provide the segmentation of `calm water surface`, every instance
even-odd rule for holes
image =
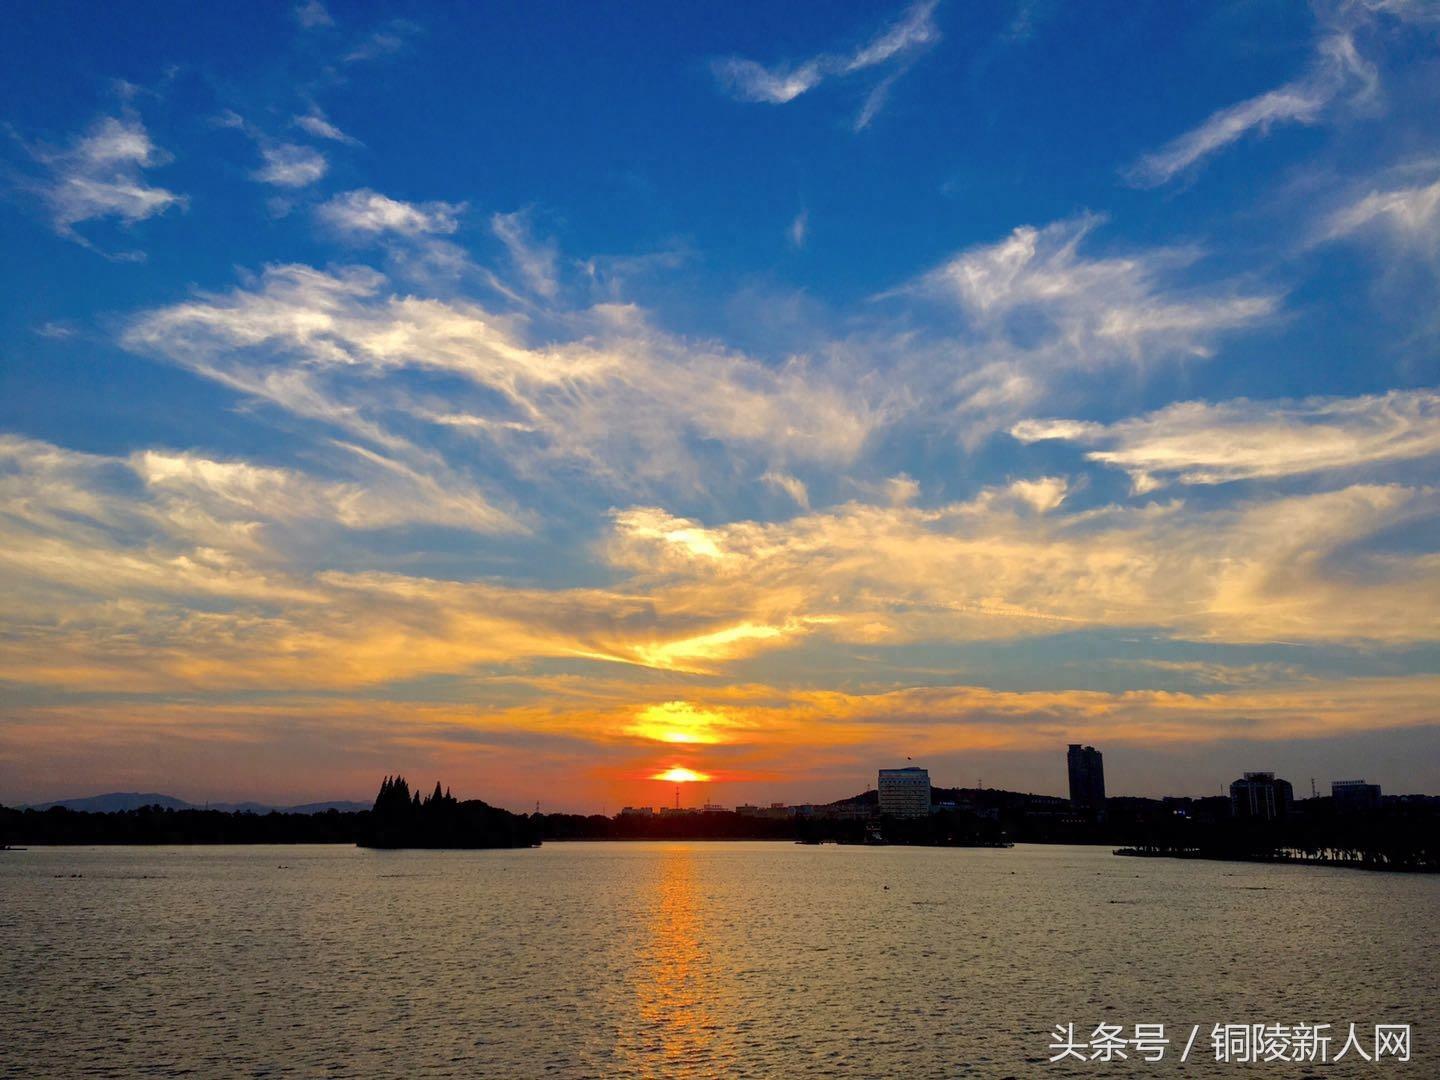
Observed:
[[[1115,858],[1100,848],[1022,846],[1009,850],[804,847],[784,843],[553,843],[535,851],[373,852],[346,847],[36,849],[0,854],[0,1076],[305,1076],[626,1077],[1307,1075],[1303,1067],[1216,1066],[1206,1038],[1214,1022],[1412,1023],[1412,1062],[1313,1067],[1315,1076],[1440,1076],[1439,878],[1295,867]],[[1191,1063],[1048,1065],[1052,1026],[1072,1021],[1087,1034],[1098,1023],[1162,1023],[1183,1041],[1193,1023],[1205,1025]]]

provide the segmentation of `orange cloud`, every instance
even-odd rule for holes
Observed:
[[[713,744],[725,741],[724,730],[731,723],[723,711],[700,708],[686,701],[676,700],[647,706],[638,713],[635,723],[627,729],[627,733],[660,742],[678,744]]]

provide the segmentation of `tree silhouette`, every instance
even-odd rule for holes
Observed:
[[[384,848],[465,848],[533,846],[540,842],[538,825],[526,817],[512,814],[478,800],[458,801],[437,779],[433,792],[423,799],[418,789],[412,791],[405,777],[398,775],[384,777],[373,808],[361,829],[357,841],[360,846]]]

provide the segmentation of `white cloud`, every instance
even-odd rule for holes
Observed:
[[[1032,480],[1013,481],[1009,487],[1010,493],[1037,512],[1046,513],[1059,507],[1069,494],[1069,483],[1064,477],[1043,477]]]
[[[313,108],[307,113],[293,117],[293,123],[312,136],[357,147],[360,142],[337,127],[317,108]]]
[[[263,521],[313,520],[336,523],[350,529],[370,530],[420,524],[443,525],[485,533],[523,532],[517,521],[491,504],[483,495],[449,477],[443,484],[393,460],[361,450],[354,450],[355,463],[366,478],[363,482],[322,481],[291,470],[231,461],[219,461],[195,454],[150,450],[132,455],[129,465],[161,500],[182,500],[213,515]]]
[[[336,232],[353,237],[371,237],[386,233],[394,233],[408,237],[454,233],[458,227],[458,215],[464,211],[464,205],[443,202],[411,203],[393,199],[369,189],[360,189],[336,195],[315,209],[317,217]]]
[[[333,26],[335,21],[321,0],[305,0],[295,8],[294,13],[296,19],[304,29]]]
[[[864,103],[853,124],[853,130],[859,132],[868,128],[887,102],[891,90],[902,72],[897,71],[886,77],[873,87],[866,97]]]
[[[1090,258],[1080,255],[1079,246],[1100,219],[1086,217],[1042,227],[1022,226],[1001,242],[967,250],[923,277],[920,288],[954,299],[975,321],[993,326],[1027,309],[1051,321],[1060,338],[1093,354],[1116,348],[1139,358],[1151,348],[1205,354],[1207,335],[1241,326],[1274,312],[1277,301],[1272,295],[1186,295],[1163,291],[1158,281],[1164,273],[1194,260],[1195,253],[1162,250],[1107,258]]]
[[[428,487],[395,463],[358,451],[354,477],[322,478],[289,469],[155,448],[113,458],[11,437],[0,439],[0,580],[8,635],[0,675],[33,683],[114,688],[351,687],[540,657],[582,657],[681,671],[720,671],[735,661],[818,637],[852,645],[1005,639],[1093,627],[1159,629],[1179,637],[1231,642],[1368,640],[1396,644],[1440,639],[1440,565],[1432,554],[1375,548],[1374,539],[1404,525],[1434,521],[1439,510],[1433,490],[1380,484],[1202,510],[1179,503],[1060,512],[1065,482],[1051,476],[984,490],[972,500],[933,508],[848,504],[778,522],[737,521],[710,526],[651,505],[615,512],[601,552],[618,581],[612,589],[556,588],[336,568],[324,562],[342,533],[436,522],[488,533],[511,525],[447,477]]]
[[[876,37],[849,53],[820,55],[796,64],[763,65],[747,58],[731,57],[716,60],[712,66],[717,79],[737,100],[778,105],[790,102],[818,86],[827,78],[841,78],[890,62],[940,39],[933,17],[938,0],[921,0],[907,9],[897,21]],[[893,73],[870,94],[856,124],[857,130],[868,125],[881,106],[886,92],[895,77]]]
[[[529,292],[508,289],[509,306],[409,294],[370,268],[272,267],[233,290],[155,309],[133,320],[123,338],[128,349],[175,363],[430,474],[465,440],[480,448],[499,484],[517,490],[551,482],[572,488],[577,471],[609,499],[717,497],[763,476],[804,506],[811,493],[775,479],[861,465],[851,479],[858,491],[897,464],[864,461],[865,449],[922,428],[972,446],[1030,414],[1061,387],[1073,399],[1085,376],[1115,365],[1145,365],[1208,354],[1220,333],[1252,324],[1272,312],[1278,301],[1225,287],[1176,287],[1167,280],[1190,268],[1198,253],[1155,250],[1093,256],[1082,250],[1094,218],[1019,230],[994,244],[969,248],[893,295],[927,309],[893,318],[869,304],[851,339],[824,340],[785,359],[762,361],[706,340],[687,340],[660,330],[635,306],[609,302],[571,309],[562,303],[555,248],[533,241],[523,214],[492,218]],[[407,204],[365,189],[332,198],[316,214],[346,236],[385,238],[388,251],[406,253],[445,242],[425,230],[449,230],[460,208],[439,203]],[[1056,487],[1030,490],[1029,506],[1051,509],[1065,492]],[[424,280],[424,267],[396,262],[409,288]]]
[[[1171,479],[1183,484],[1219,484],[1238,480],[1267,479],[1325,471],[1349,469],[1440,455],[1440,395],[1431,390],[1395,391],[1386,394],[1348,398],[1326,397],[1275,401],[1183,402],[1150,414],[1105,425],[1067,420],[1028,420],[1014,426],[1011,433],[1025,443],[1055,438],[1091,448],[1088,459],[1129,472],[1138,492],[1150,491]]]
[[[792,221],[787,231],[787,237],[791,246],[798,250],[804,248],[808,237],[808,210],[801,210]]]
[[[212,120],[217,126],[240,131],[259,148],[263,165],[251,175],[253,179],[284,188],[303,188],[321,179],[328,172],[328,161],[322,153],[308,146],[278,141],[234,111],[227,109]],[[355,144],[354,140],[329,124],[318,110],[312,110],[308,115],[294,117],[293,124],[322,138]]]
[[[912,478],[903,473],[886,479],[883,486],[883,492],[886,502],[892,506],[905,506],[912,503],[919,497],[921,490],[920,484]]]
[[[314,149],[295,144],[281,143],[260,147],[264,164],[253,176],[259,181],[283,187],[304,187],[317,181],[325,175],[328,165],[324,156]]]
[[[529,215],[524,210],[511,213],[495,213],[491,220],[492,230],[506,247],[514,264],[530,290],[545,298],[553,298],[557,293],[559,285],[556,273],[557,253],[553,244],[535,241],[531,233]]]
[[[420,32],[420,26],[405,19],[393,19],[365,37],[342,59],[348,63],[371,61],[400,52],[405,49],[410,40]]]
[[[1255,500],[1219,509],[1192,508],[1180,503],[1129,508],[1109,506],[1067,514],[1058,512],[1059,481],[1036,486],[989,489],[967,502],[932,508],[848,504],[778,522],[741,521],[712,527],[648,506],[617,512],[608,558],[649,585],[661,606],[704,611],[723,625],[794,626],[850,643],[993,640],[1100,627],[1160,628],[1178,637],[1232,642],[1373,640],[1394,642],[1433,640],[1440,632],[1440,564],[1433,554],[1374,550],[1374,539],[1397,527],[1436,520],[1440,510],[1434,489],[1362,484],[1322,494]]]
[[[700,463],[724,443],[726,453],[778,468],[788,461],[851,461],[858,453],[876,420],[862,392],[847,393],[800,359],[775,368],[711,344],[684,342],[653,329],[635,308],[606,304],[564,316],[574,337],[533,347],[524,338],[525,321],[470,304],[391,295],[382,276],[364,268],[328,273],[302,266],[271,267],[251,286],[150,312],[133,321],[122,340],[132,350],[169,359],[228,386],[402,455],[416,452],[408,441],[391,434],[392,421],[412,426],[415,417],[466,414],[488,422],[468,425],[525,475],[564,463],[625,490],[667,480],[693,490],[700,486]],[[460,380],[443,403],[415,397],[401,376],[408,371],[445,373]]]
[[[1403,247],[1433,253],[1440,248],[1440,180],[1426,185],[1373,191],[1331,215],[1323,228],[1322,239],[1332,239],[1368,230],[1378,231]]]
[[[772,470],[765,473],[761,478],[762,482],[786,494],[799,506],[807,510],[810,508],[810,501],[807,487],[802,480],[791,474]]]
[[[752,60],[731,57],[715,61],[714,68],[716,74],[738,100],[774,104],[783,104],[793,100],[818,85],[824,79],[816,63],[810,62],[793,69],[783,67],[767,68]]]
[[[842,61],[841,72],[846,74],[856,72],[886,62],[901,53],[938,40],[939,33],[932,18],[939,0],[923,0],[907,9],[900,20],[879,36]]]
[[[67,320],[50,320],[34,328],[33,332],[39,336],[47,339],[60,340],[68,339],[77,335],[79,331],[73,323]]]
[[[85,242],[74,232],[75,225],[101,218],[117,218],[129,226],[187,202],[183,196],[145,182],[142,171],[166,164],[171,158],[153,143],[140,119],[133,117],[102,117],[63,151],[36,151],[37,158],[51,170],[51,180],[43,190],[55,227],[62,235]]]
[[[1215,112],[1200,125],[1171,141],[1159,150],[1141,157],[1127,172],[1128,179],[1138,187],[1159,186],[1251,132],[1267,133],[1275,124],[1314,124],[1343,95],[1360,98],[1375,92],[1378,76],[1374,66],[1358,54],[1352,33],[1339,30],[1321,38],[1308,71],[1294,81]]]
[[[637,307],[610,301],[573,309],[560,302],[559,257],[553,245],[534,241],[524,213],[495,215],[490,223],[507,247],[524,289],[493,279],[509,309],[452,295],[462,275],[485,276],[460,250],[431,261],[430,251],[455,224],[460,207],[441,203],[409,204],[366,189],[337,196],[317,209],[318,219],[345,236],[384,239],[396,271],[410,287],[446,274],[447,301],[399,293],[387,278],[367,268],[273,267],[234,290],[156,309],[134,320],[123,338],[131,350],[169,359],[233,389],[409,462],[456,437],[473,439],[495,456],[505,484],[531,484],[578,469],[611,493],[685,495],[743,484],[746,478],[855,464],[874,433],[923,426],[973,446],[1028,414],[1062,383],[1073,396],[1078,376],[1112,367],[1207,355],[1222,332],[1253,324],[1274,310],[1277,300],[1221,287],[1176,287],[1166,282],[1198,258],[1195,252],[1145,251],[1094,257],[1081,250],[1094,218],[1019,230],[997,243],[969,248],[892,295],[933,309],[918,313],[926,333],[912,332],[912,311],[895,320],[871,304],[851,339],[824,340],[785,359],[759,361],[707,340],[686,340],[658,330]],[[454,379],[440,396],[434,374]]]
[[[1119,364],[1142,365],[1169,359],[1209,356],[1219,335],[1248,326],[1275,313],[1278,297],[1215,287],[1178,287],[1167,282],[1198,259],[1198,251],[1152,250],[1091,258],[1079,249],[1099,219],[1086,217],[1040,227],[1022,226],[997,243],[969,248],[891,295],[939,300],[964,315],[964,332],[924,349],[907,346],[917,357],[906,361],[913,393],[935,410],[948,404],[969,445],[1002,428],[1041,400],[1063,373],[1090,372]]]
[[[1347,7],[1360,10],[1369,14],[1380,14],[1392,16],[1403,22],[1421,23],[1440,21],[1440,6],[1435,5],[1434,0],[1348,0]]]

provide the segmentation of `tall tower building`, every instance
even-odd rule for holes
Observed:
[[[1275,777],[1274,772],[1245,772],[1243,778],[1230,784],[1230,793],[1232,816],[1245,819],[1273,820],[1285,817],[1293,800],[1293,789],[1289,782]]]
[[[1067,753],[1070,799],[1074,806],[1096,808],[1103,806],[1105,799],[1105,790],[1102,754],[1092,746],[1083,746],[1079,744],[1070,744]]]
[[[878,775],[879,812],[885,816],[913,818],[926,816],[930,813],[931,795],[929,775],[926,769],[918,767],[908,767],[897,769],[880,769]]]

